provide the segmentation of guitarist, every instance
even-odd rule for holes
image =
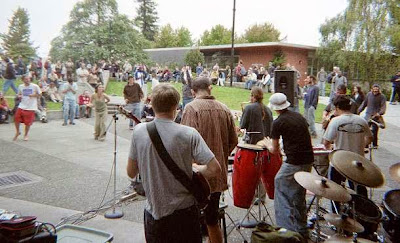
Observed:
[[[156,149],[149,136],[145,123],[140,123],[134,127],[127,167],[127,173],[130,178],[134,177],[140,172],[146,197],[146,203],[144,213],[144,225],[146,242],[190,242],[201,243],[202,239],[200,231],[199,212],[194,196],[178,181],[164,163],[158,154]],[[193,128],[181,125],[174,122],[180,98],[178,91],[172,86],[168,84],[159,84],[152,91],[152,102],[155,115],[154,123],[165,148],[179,168],[191,178],[193,166],[208,180],[222,172],[219,163],[199,133]],[[197,163],[192,166],[192,160]]]

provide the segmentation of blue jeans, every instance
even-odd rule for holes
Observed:
[[[126,109],[131,112],[134,116],[140,120],[141,118],[141,109],[142,111],[141,103],[139,102],[137,103],[128,103],[125,108]],[[133,125],[133,120],[131,119],[129,119],[129,126],[132,127]]]
[[[63,115],[65,125],[68,121],[68,119],[70,119],[70,123],[73,123],[75,117],[76,105],[76,101],[74,100],[68,99],[64,99],[63,108]]]
[[[183,110],[186,105],[187,104],[191,102],[192,100],[193,102],[193,98],[183,98],[183,102],[182,107]]]
[[[294,165],[284,162],[281,167],[275,178],[275,197],[274,201],[276,221],[277,225],[286,229],[298,232],[303,235],[307,234],[307,223],[306,194],[306,190],[295,181],[294,176],[295,172],[303,171],[310,172],[311,170],[312,164]]]
[[[392,87],[392,91],[390,101],[391,103],[395,102],[396,93],[397,93],[399,102],[400,102],[400,87]]]
[[[11,87],[16,94],[18,93],[18,90],[15,84],[15,79],[5,79],[5,81],[3,85],[3,92],[4,96],[5,94],[8,90],[10,87],[11,85]]]
[[[252,87],[257,81],[249,80],[245,82],[245,89],[249,89],[249,91]]]

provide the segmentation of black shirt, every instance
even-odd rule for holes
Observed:
[[[250,133],[248,137],[249,139],[247,142],[251,144],[256,144],[257,142],[270,135],[273,118],[272,113],[270,109],[264,105],[256,102],[246,106],[243,112],[242,118],[241,119],[240,126],[242,129],[246,129],[246,132],[260,132],[258,133]]]
[[[279,139],[281,135],[283,140],[283,145],[284,151],[287,157],[287,163],[296,165],[309,164],[313,163],[314,159],[312,146],[311,139],[308,129],[308,124],[305,118],[299,113],[287,110],[282,113],[279,116],[273,123],[272,128],[271,139]]]

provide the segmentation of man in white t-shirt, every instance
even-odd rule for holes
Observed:
[[[80,68],[76,70],[77,77],[77,81],[80,82],[87,82],[88,76],[89,76],[89,72],[86,68],[85,64],[83,63],[81,63],[81,67]]]
[[[14,118],[15,122],[16,133],[13,140],[16,141],[20,133],[20,123],[24,123],[25,125],[24,141],[28,141],[28,136],[29,130],[35,118],[35,112],[38,108],[38,98],[41,93],[39,86],[31,83],[31,78],[26,74],[23,78],[23,83],[18,88],[18,93],[17,95],[20,102]]]

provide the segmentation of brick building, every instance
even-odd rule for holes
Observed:
[[[314,65],[314,58],[317,47],[279,42],[264,42],[260,43],[253,43],[235,44],[235,66],[239,60],[242,60],[247,70],[252,64],[260,64],[267,66],[269,61],[273,59],[275,53],[279,51],[285,55],[286,63],[295,66],[302,76],[306,73],[314,73],[317,71]],[[145,49],[145,51],[154,62],[161,64],[170,64],[174,63],[182,65],[185,54],[190,50],[197,47],[180,47],[176,48]],[[230,65],[231,49],[231,44],[226,45],[204,46],[198,47],[201,52],[205,55],[205,66],[211,68],[215,63],[219,63],[219,67],[225,67],[225,65]]]

